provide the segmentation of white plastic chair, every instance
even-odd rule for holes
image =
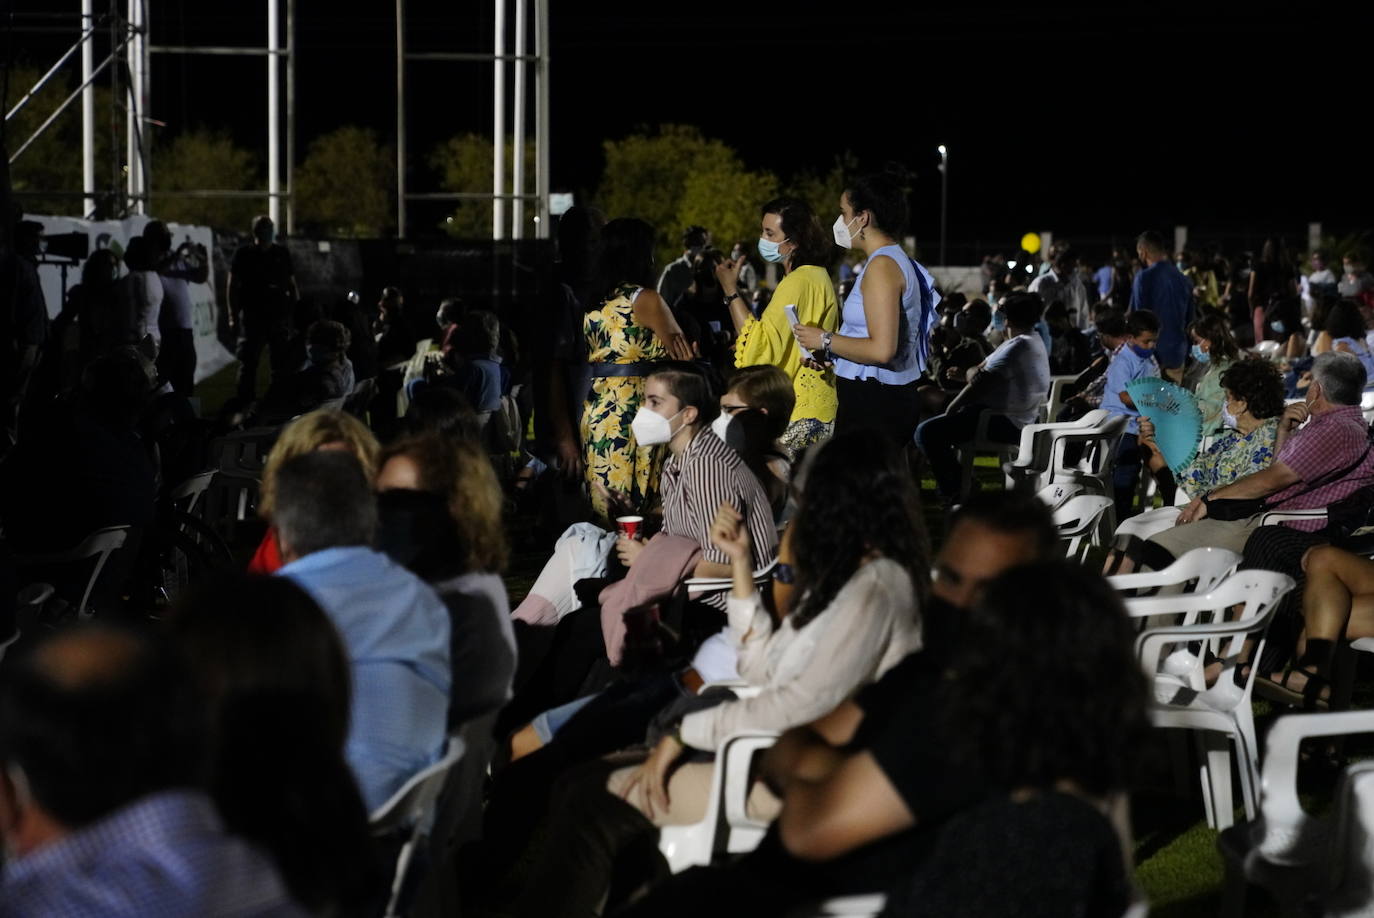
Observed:
[[[1264,341],[1258,343],[1254,348],[1255,353],[1262,357],[1271,360],[1275,360],[1279,358],[1281,349],[1281,343],[1276,341]]]
[[[1064,406],[1063,390],[1067,385],[1077,379],[1077,375],[1053,375],[1050,380],[1050,388],[1048,393],[1046,415],[1047,421],[1053,422]]]
[[[1354,918],[1374,914],[1374,763],[1363,762],[1347,769],[1345,781],[1338,799],[1331,847],[1332,877],[1327,889],[1325,914],[1329,918]]]
[[[1093,409],[1074,421],[1030,424],[1022,427],[1016,457],[1002,467],[1009,482],[1009,488],[1023,491],[1030,490],[1039,491],[1048,485],[1051,449],[1056,434],[1066,431],[1079,431],[1099,426],[1107,419],[1109,413],[1101,409]]]
[[[440,794],[451,771],[463,754],[464,742],[457,737],[450,737],[443,757],[413,776],[386,801],[369,814],[369,822],[373,835],[404,834],[404,841],[398,854],[384,918],[400,918],[404,913],[402,898],[410,878],[410,868],[417,849],[428,835],[432,827]]]
[[[1291,910],[1323,887],[1327,864],[1337,865],[1346,846],[1337,842],[1343,802],[1348,802],[1348,793],[1338,792],[1334,819],[1317,818],[1303,810],[1296,787],[1300,745],[1304,739],[1374,732],[1374,711],[1347,711],[1291,715],[1277,719],[1266,739],[1258,819],[1226,830],[1218,844],[1226,860],[1226,888],[1223,915],[1245,915],[1247,885],[1258,885]],[[1353,779],[1363,780],[1363,773],[1374,773],[1374,762],[1361,762],[1347,769],[1343,791],[1349,792]],[[1369,902],[1370,888],[1366,881],[1364,902]]]
[[[876,918],[883,910],[886,904],[886,893],[872,893],[839,897],[803,906],[787,913],[787,918]]]
[[[1071,482],[1081,483],[1094,492],[1106,495],[1112,492],[1110,476],[1119,442],[1129,419],[1124,415],[1113,415],[1100,408],[1084,415],[1079,421],[1048,425],[1036,425],[1027,435],[1025,427],[1017,460],[1002,467],[1008,479],[1008,488],[1036,493],[1052,483]],[[1073,464],[1066,461],[1069,446],[1080,446],[1079,458]]]
[[[1071,499],[1087,491],[1084,485],[1076,483],[1049,484],[1037,493],[1036,497],[1053,512],[1061,507]]]
[[[1220,829],[1233,824],[1230,745],[1234,741],[1247,819],[1255,817],[1259,782],[1258,759],[1251,700],[1257,666],[1252,666],[1241,687],[1235,684],[1235,668],[1240,665],[1246,641],[1254,641],[1253,660],[1261,660],[1265,634],[1279,602],[1295,585],[1287,575],[1258,570],[1240,570],[1208,593],[1132,599],[1126,603],[1131,616],[1181,615],[1194,623],[1146,629],[1137,639],[1137,652],[1142,666],[1153,681],[1154,701],[1151,713],[1155,727],[1194,730],[1203,748],[1202,787],[1208,825]],[[1209,688],[1203,683],[1200,656],[1187,675],[1163,670],[1162,663],[1189,644],[1216,642],[1222,670]],[[1229,609],[1242,607],[1230,622],[1223,619]]]
[[[95,561],[87,580],[76,612],[80,619],[88,619],[94,614],[89,605],[91,596],[110,557],[125,544],[131,531],[130,526],[116,526],[98,530],[90,535],[77,546],[69,551],[34,555],[19,555],[14,557],[15,566],[19,568],[38,566],[66,566],[94,557]]]
[[[209,489],[218,471],[212,469],[189,477],[174,488],[169,493],[169,499],[176,508],[191,515],[198,515],[196,511],[201,499]]]
[[[1065,551],[1065,558],[1081,564],[1090,546],[1099,543],[1099,532],[1103,525],[1103,520],[1113,507],[1112,499],[1101,495],[1081,494],[1072,498],[1054,512],[1052,517]]]
[[[778,737],[777,731],[738,731],[722,740],[717,750],[706,814],[700,823],[683,826],[666,826],[660,829],[659,848],[674,874],[691,867],[709,865],[716,854],[737,854],[752,851],[767,832],[768,824],[748,817],[747,806],[750,789],[750,768],[754,756],[772,746]]]
[[[1243,556],[1233,551],[1217,547],[1200,547],[1188,551],[1168,567],[1160,571],[1148,571],[1108,576],[1107,581],[1118,591],[1155,590],[1154,595],[1172,595],[1180,593],[1208,593],[1236,571]]]
[[[729,577],[714,578],[702,577],[695,577],[684,580],[684,585],[690,598],[695,599],[705,595],[730,589],[733,584],[733,579]],[[770,582],[778,564],[778,560],[775,558],[762,568],[755,570],[753,574],[753,583],[761,590]]]

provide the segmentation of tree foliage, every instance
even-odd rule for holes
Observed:
[[[73,101],[15,162],[10,169],[15,192],[82,192],[81,139],[81,112],[79,99]],[[35,95],[5,127],[7,147],[11,156],[58,107],[76,87],[77,83],[58,75]],[[116,181],[122,184],[124,175],[113,173],[110,164],[111,129],[108,118],[110,91],[104,87],[96,87],[97,129],[95,133],[96,183],[97,191],[106,191]],[[22,209],[30,213],[80,214],[83,206],[82,197],[76,194],[44,195],[21,194],[16,197]],[[5,107],[13,107],[43,74],[37,68],[16,65],[9,74],[10,95]],[[118,126],[118,143],[123,144],[124,129],[122,119]]]
[[[608,217],[637,217],[646,220],[657,232],[660,264],[680,255],[682,231],[689,225],[700,224],[712,231],[716,244],[724,247],[737,238],[752,239],[758,236],[759,207],[774,193],[778,183],[773,173],[748,170],[733,149],[721,141],[704,137],[695,126],[663,125],[650,134],[647,130],[604,144],[605,168],[596,201]]]
[[[376,131],[355,126],[344,126],[315,139],[309,146],[306,158],[296,172],[294,190],[296,203],[295,212],[298,227],[328,235],[375,237],[393,233],[395,229],[395,206],[396,164],[394,147],[379,143]]]
[[[267,197],[195,197],[178,195],[171,192],[202,189],[241,191],[261,190],[265,183],[257,158],[252,152],[237,146],[226,131],[200,128],[183,132],[167,143],[154,147],[152,159],[150,213],[158,219],[209,226],[222,230],[246,232],[254,216],[267,210]]]
[[[451,138],[433,150],[428,159],[429,165],[438,173],[440,186],[444,191],[459,193],[490,193],[493,186],[493,144],[490,136],[473,133],[465,133]],[[468,239],[491,239],[493,210],[490,200],[459,201],[446,216],[441,228],[452,237]],[[535,145],[527,140],[524,152],[524,165],[526,180],[526,193],[533,192],[535,176]],[[514,139],[508,136],[505,145],[506,193],[513,191]],[[524,207],[524,236],[534,236],[536,209],[531,202]],[[509,222],[510,212],[508,202],[507,218]]]

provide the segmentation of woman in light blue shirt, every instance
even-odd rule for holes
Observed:
[[[833,226],[834,242],[843,248],[861,248],[868,258],[843,307],[840,330],[833,334],[811,326],[794,326],[799,343],[827,362],[833,362],[838,400],[835,434],[874,427],[888,433],[899,445],[909,443],[921,414],[915,387],[928,359],[930,332],[939,319],[936,308],[940,300],[930,274],[897,244],[896,239],[905,228],[908,212],[905,192],[896,176],[881,173],[854,180],[840,197],[841,214]]]

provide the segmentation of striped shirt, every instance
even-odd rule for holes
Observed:
[[[146,796],[95,822],[7,864],[0,887],[0,916],[83,918],[179,918],[192,915],[202,918],[303,918],[307,914],[292,902],[275,867],[263,853],[244,841],[226,834],[211,799],[195,791],[167,791]]]
[[[729,558],[713,544],[710,537],[711,526],[721,503],[727,501],[745,515],[753,546],[754,570],[772,562],[777,550],[777,533],[769,500],[762,486],[734,449],[728,446],[709,429],[696,435],[682,454],[670,456],[662,470],[661,483],[664,532],[692,539],[701,545],[704,559],[727,565]],[[724,609],[724,593],[719,604]]]

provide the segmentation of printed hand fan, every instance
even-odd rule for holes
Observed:
[[[1177,473],[1194,458],[1201,440],[1202,418],[1194,394],[1175,384],[1153,376],[1132,381],[1126,385],[1126,391],[1141,415],[1151,421],[1155,429],[1155,441],[1170,469]]]

